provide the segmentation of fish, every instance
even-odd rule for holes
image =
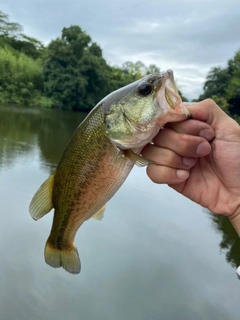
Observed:
[[[69,142],[56,169],[46,181],[42,184],[33,197],[29,207],[30,213],[33,219],[37,220],[41,218],[54,208],[54,213],[51,231],[46,243],[44,252],[45,262],[55,268],[63,267],[67,272],[74,274],[80,273],[81,265],[79,254],[74,242],[75,235],[82,224],[92,217],[98,220],[103,218],[106,204],[113,196],[124,182],[134,165],[145,166],[152,162],[140,156],[142,148],[150,143],[159,131],[168,122],[181,121],[186,119],[190,116],[188,111],[183,105],[176,86],[172,70],[168,70],[164,73],[148,75],[136,81],[109,94],[98,103],[78,127]]]

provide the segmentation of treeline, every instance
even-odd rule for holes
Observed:
[[[42,68],[42,62],[41,57],[44,47],[41,42],[33,38],[28,37],[22,33],[23,29],[20,24],[13,22],[9,22],[7,14],[0,12],[0,103],[33,103],[34,99],[38,100],[43,89]]]
[[[140,61],[135,63],[125,62],[121,67],[109,65],[103,57],[101,48],[98,44],[92,41],[91,37],[78,26],[71,26],[63,29],[60,37],[54,40],[47,46],[37,39],[28,36],[23,33],[23,27],[18,23],[9,21],[8,15],[0,11],[0,103],[27,104],[71,110],[91,110],[99,100],[109,93],[150,73],[159,73],[160,69],[155,65],[146,66]],[[228,62],[226,68],[216,67],[209,71],[204,87],[204,91],[196,101],[211,97],[229,114],[239,121],[240,117],[240,50]],[[183,101],[187,100],[180,91]]]
[[[202,93],[196,101],[200,101],[207,98],[211,98],[227,113],[240,123],[240,50],[236,52],[233,58],[228,61],[226,68],[219,67],[215,67],[210,70],[207,76],[206,81],[203,88],[204,90],[203,95]]]
[[[91,37],[78,26],[71,26],[68,28],[63,28],[61,36],[50,43],[46,48],[41,41],[34,38],[29,37],[23,33],[23,27],[19,24],[14,22],[10,22],[7,14],[0,12],[0,103],[8,103],[38,105],[46,107],[52,107],[70,110],[83,110],[87,111],[93,108],[98,101],[111,92],[150,73],[160,73],[159,68],[155,65],[145,66],[141,61],[134,63],[130,62],[126,62],[120,67],[110,66],[105,60],[102,55],[102,51],[98,44],[92,41]]]

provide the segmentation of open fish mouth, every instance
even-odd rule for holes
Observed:
[[[179,104],[180,103],[182,102],[178,92],[174,78],[173,70],[169,69],[162,75],[162,81],[163,85],[165,88],[165,97],[169,107],[174,110]]]
[[[167,91],[166,92],[165,96],[167,101],[167,102],[171,109],[175,109],[175,105],[172,100],[171,97]]]
[[[178,92],[178,91],[174,78],[173,70],[169,69],[164,73],[162,74],[161,79],[161,83],[158,91],[157,92],[157,97],[156,97],[159,105],[164,114],[171,113],[171,114],[175,113],[178,118],[180,113],[184,117],[189,116],[189,113],[182,103],[182,100]]]

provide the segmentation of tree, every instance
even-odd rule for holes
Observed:
[[[225,99],[227,98],[217,96],[215,95],[211,96],[210,98],[216,102],[216,104],[228,114],[230,115],[229,110],[229,104],[227,100]]]
[[[17,37],[9,37],[7,40],[8,44],[16,50],[22,52],[28,56],[33,58],[34,59],[40,58],[45,49],[43,43],[38,40],[34,38],[26,36],[25,34],[21,34]]]
[[[89,110],[111,90],[110,75],[111,70],[102,56],[102,50],[96,43],[92,42],[91,37],[84,32],[79,26],[71,26],[68,28],[63,28],[61,37],[54,40],[49,44],[47,58],[43,68],[44,85],[45,91],[48,96],[52,97],[56,106],[63,109],[76,110]]]
[[[9,16],[0,11],[0,39],[4,41],[4,43],[10,46],[16,50],[22,52],[31,57],[35,59],[39,58],[41,55],[44,49],[45,49],[42,43],[38,40],[34,38],[28,36],[22,33],[23,29],[23,28],[19,23],[13,22],[9,22]]]
[[[204,92],[201,96],[200,94],[199,100],[202,100],[210,97],[214,95],[220,97],[225,95],[226,86],[229,81],[230,77],[228,70],[220,67],[213,67],[209,72],[207,76],[207,78],[203,88]]]
[[[225,112],[229,113],[233,117],[239,121],[240,117],[240,50],[236,52],[233,58],[229,60],[225,68],[217,67],[211,69],[208,74],[206,81],[204,85],[204,92],[200,95],[198,100],[202,100],[206,98],[213,98]]]
[[[23,28],[19,23],[13,22],[9,22],[9,16],[1,11],[0,12],[0,37],[7,38],[11,36],[15,36],[22,32]]]
[[[160,73],[160,68],[159,68],[155,65],[154,64],[150,64],[146,69],[146,74],[156,74]]]
[[[178,89],[178,92],[183,102],[187,102],[188,100],[185,96],[184,97],[181,91],[181,90]]]
[[[146,66],[140,61],[135,62],[137,63],[130,62],[132,61],[128,61],[124,63],[123,62],[121,69],[123,73],[124,77],[128,84],[139,79],[143,77],[146,73]]]
[[[51,42],[47,48],[37,39],[28,36],[23,33],[23,27],[18,23],[9,21],[8,15],[0,11],[0,102],[15,103],[32,103],[50,107],[52,106],[64,109],[73,110],[91,110],[96,104],[100,100],[109,93],[139,79],[148,74],[153,73],[160,73],[160,69],[156,65],[152,64],[147,67],[143,62],[139,61],[134,63],[129,61],[125,62],[121,67],[108,65],[102,55],[102,50],[97,43],[92,41],[91,37],[78,26],[74,25],[67,28],[63,28],[61,36]]]
[[[239,50],[232,59],[229,60],[228,65],[228,70],[231,77],[229,81],[228,85],[226,89],[226,97],[229,103],[229,110],[232,115],[235,115],[240,116],[240,50]]]

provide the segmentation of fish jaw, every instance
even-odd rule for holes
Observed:
[[[186,107],[185,107],[179,94],[175,82],[173,72],[170,68],[162,76],[162,81],[159,90],[157,91],[156,98],[157,103],[162,111],[157,123],[161,126],[169,122],[176,122],[185,120],[191,116],[189,112]]]

